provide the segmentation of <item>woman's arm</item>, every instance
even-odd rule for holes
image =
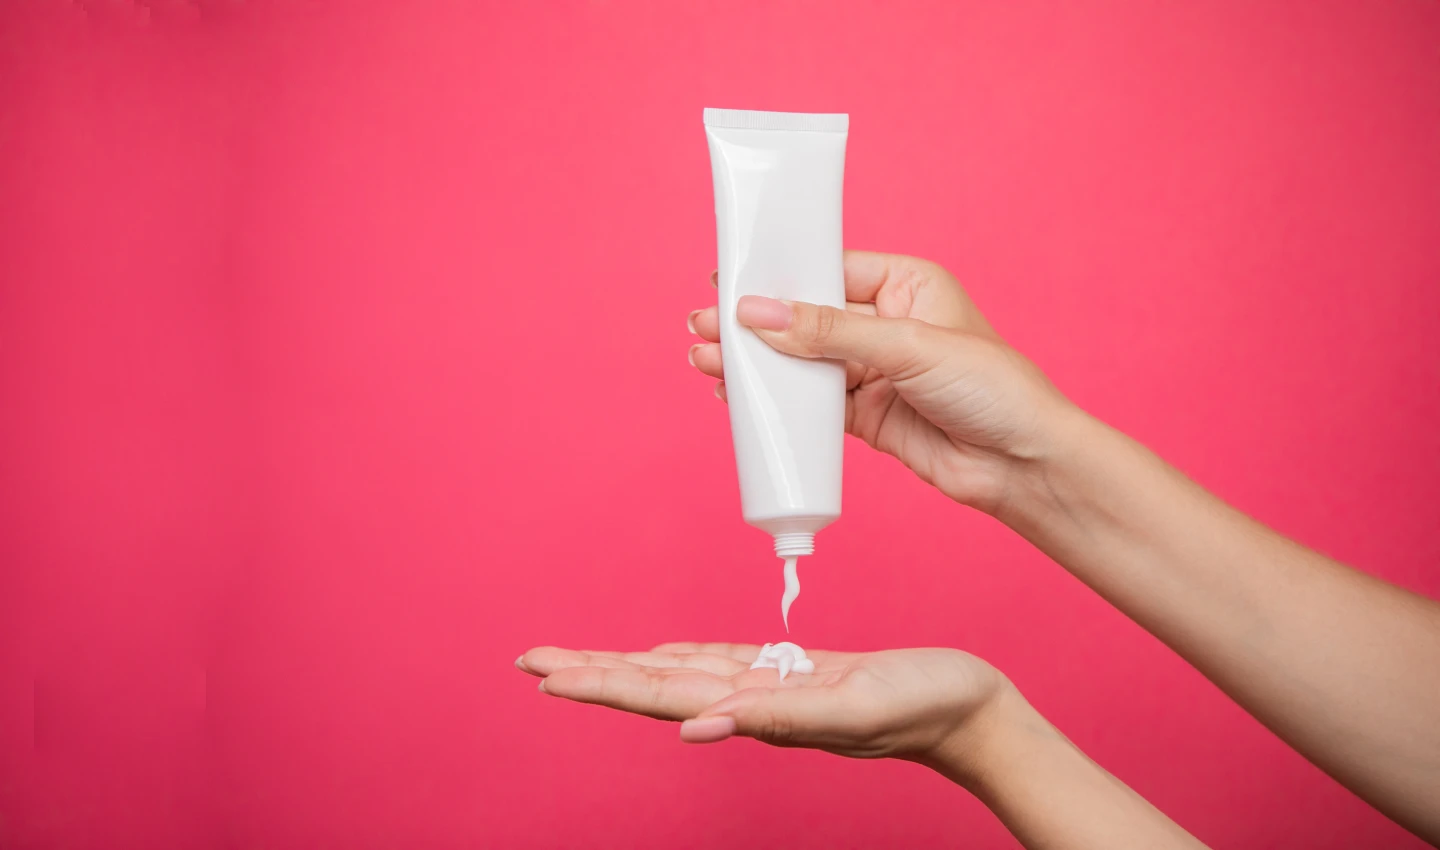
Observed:
[[[1023,699],[1013,692],[1002,697],[985,733],[974,746],[978,753],[965,754],[963,747],[942,747],[931,766],[977,796],[1028,850],[1059,850],[1063,848],[1202,848],[1201,842],[1084,754]]]
[[[1440,843],[1440,720],[1440,605],[1345,567],[1287,540],[1225,505],[1133,441],[1078,411],[1036,368],[995,333],[951,275],[933,264],[912,258],[852,252],[846,255],[847,310],[745,296],[738,304],[736,318],[782,353],[847,360],[851,387],[846,426],[856,437],[897,458],[952,499],[998,516],[1184,657],[1288,743],[1386,814],[1432,842]],[[724,376],[718,345],[702,344],[692,349],[692,362],[705,375]],[[719,339],[714,307],[691,316],[695,332],[710,343]]]
[[[1054,449],[1033,463],[998,513],[1000,518],[1186,659],[1260,721],[1322,769],[1396,821],[1430,842],[1440,842],[1440,604],[1345,566],[1290,541],[1223,503],[1130,438],[1077,411],[1054,425]]]

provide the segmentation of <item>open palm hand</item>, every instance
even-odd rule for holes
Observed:
[[[894,757],[923,760],[953,739],[1010,685],[996,669],[972,655],[953,649],[910,649],[863,653],[814,651],[806,654],[815,664],[814,674],[790,673],[782,682],[776,669],[749,669],[761,647],[726,643],[670,643],[646,652],[601,652],[542,647],[529,650],[515,664],[523,671],[544,678],[540,689],[550,695],[682,723],[681,738],[698,744],[716,741],[738,734],[780,746],[815,748],[855,758]]]

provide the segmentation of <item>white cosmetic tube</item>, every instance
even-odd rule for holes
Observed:
[[[797,357],[777,352],[734,318],[740,296],[757,295],[845,308],[842,232],[842,190],[848,116],[843,114],[807,114],[705,109],[704,118],[713,172],[718,240],[719,314],[724,372],[745,522],[773,535],[776,555],[788,559],[814,553],[814,535],[840,516],[846,371],[842,362]]]

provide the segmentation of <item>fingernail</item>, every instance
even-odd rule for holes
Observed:
[[[718,269],[711,272],[709,278],[710,286],[718,288]]]
[[[517,658],[514,663],[516,668],[526,672],[530,672],[528,667],[524,663],[524,658],[523,654]]]
[[[537,686],[537,690],[542,693],[548,693],[545,686],[546,682],[542,679]]]
[[[688,314],[687,319],[687,328],[690,333],[693,334],[697,333],[695,322],[695,317],[702,311],[696,310]]]
[[[696,744],[713,743],[722,741],[734,735],[736,731],[736,720],[732,717],[724,716],[699,718],[683,721],[681,725],[680,736],[683,742]]]
[[[788,303],[763,296],[747,295],[740,298],[737,305],[736,317],[740,324],[759,330],[783,331],[789,329],[792,319],[793,311]]]
[[[702,344],[697,344],[690,347],[688,351],[687,356],[689,363],[692,367],[695,366],[695,351],[700,348]]]
[[[714,392],[715,396],[722,401],[727,401],[726,397],[724,383],[720,382],[715,385]]]

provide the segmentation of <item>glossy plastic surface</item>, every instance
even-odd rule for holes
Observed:
[[[847,125],[845,117],[707,110],[706,125],[714,179],[719,257],[719,307],[726,386],[745,522],[775,535],[816,532],[840,516],[845,391],[843,363],[806,359],[779,353],[734,320],[738,298],[750,294],[843,307],[842,191]],[[824,129],[782,129],[787,126]]]

